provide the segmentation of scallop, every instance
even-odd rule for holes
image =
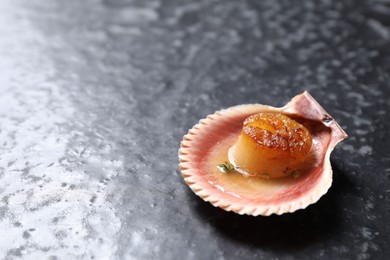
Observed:
[[[268,216],[272,214],[279,215],[305,208],[319,200],[330,188],[332,181],[332,170],[330,162],[330,155],[336,144],[345,139],[347,135],[334,119],[329,115],[309,93],[305,92],[296,96],[284,106],[279,108],[258,104],[249,104],[236,106],[216,112],[201,120],[184,136],[179,149],[179,167],[185,182],[195,194],[217,207],[240,214]]]

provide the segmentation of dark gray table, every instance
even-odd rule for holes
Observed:
[[[388,259],[390,255],[390,122],[388,113],[390,109],[390,4],[385,1],[314,1],[140,0],[87,0],[83,1],[41,0],[0,0],[0,259],[176,259]],[[332,155],[334,182],[328,193],[316,204],[292,214],[256,218],[225,212],[197,198],[184,183],[177,168],[177,153],[182,136],[200,119],[216,110],[243,103],[259,103],[280,106],[304,90],[309,90],[350,135],[349,139],[339,145]]]

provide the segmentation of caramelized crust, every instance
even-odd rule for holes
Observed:
[[[262,149],[271,149],[282,152],[282,153],[287,152],[292,156],[298,158],[305,157],[310,150],[311,144],[311,136],[308,130],[304,126],[282,114],[276,113],[259,113],[248,118],[244,121],[243,134],[248,135]]]

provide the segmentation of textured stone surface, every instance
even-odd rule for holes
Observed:
[[[390,122],[386,114],[390,109],[390,2],[383,0],[369,1],[304,1],[150,0],[93,0],[77,1],[1,0],[0,5],[0,185],[0,258],[11,259],[123,259],[327,259],[331,258],[368,259],[388,259],[390,235]],[[280,106],[304,90],[309,90],[348,132],[350,138],[338,146],[332,155],[334,170],[334,184],[327,194],[316,204],[294,214],[254,218],[227,213],[200,200],[185,186],[177,169],[177,152],[181,138],[198,120],[215,110],[243,103],[260,103]]]

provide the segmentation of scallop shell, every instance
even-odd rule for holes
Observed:
[[[217,207],[240,214],[268,216],[272,214],[280,215],[284,213],[296,211],[316,202],[328,191],[332,182],[332,170],[330,162],[330,155],[336,144],[348,136],[336,122],[317,102],[307,91],[296,96],[287,104],[280,108],[257,104],[240,105],[216,112],[201,120],[183,138],[179,151],[179,168],[185,181],[195,194]],[[243,121],[248,117],[259,112],[277,112],[292,117],[307,127],[313,137],[313,145],[309,157],[300,175],[276,180],[267,180],[259,178],[247,177],[237,173],[232,174],[219,172],[216,166],[222,161],[227,159],[227,149],[233,145],[240,133]]]

